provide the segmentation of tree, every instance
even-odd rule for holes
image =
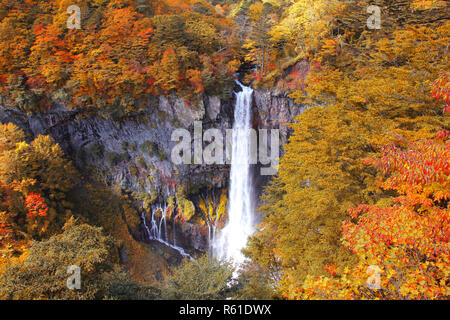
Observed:
[[[32,217],[37,216],[46,216],[48,211],[48,208],[40,195],[35,193],[30,193],[25,199],[25,204],[28,210],[28,216]]]
[[[15,106],[27,111],[44,111],[56,103],[75,108],[87,108],[108,115],[109,108],[119,108],[122,115],[132,112],[151,95],[164,94],[175,92],[184,97],[191,97],[202,93],[202,86],[214,95],[226,90],[220,86],[202,84],[197,74],[193,77],[191,69],[202,72],[210,66],[203,63],[201,56],[212,56],[212,66],[220,71],[216,75],[221,83],[225,82],[230,89],[235,71],[234,58],[238,49],[232,47],[232,40],[229,35],[233,27],[231,21],[220,14],[206,1],[177,0],[149,1],[86,0],[79,3],[82,14],[82,27],[78,30],[68,30],[66,26],[68,15],[66,10],[72,3],[67,0],[52,1],[30,0],[25,3],[0,1],[0,43],[0,96],[5,106]]]
[[[118,265],[117,248],[112,238],[103,234],[102,229],[79,223],[71,218],[65,225],[61,234],[55,235],[43,242],[33,242],[25,254],[26,258],[22,261],[11,262],[0,274],[0,299],[23,299],[27,300],[44,299],[139,299],[151,297],[149,290],[132,282],[129,277]],[[81,269],[81,290],[71,290],[67,288],[66,283],[69,276],[67,272],[68,267],[74,265]]]
[[[269,69],[267,66],[270,54],[269,49],[271,47],[269,31],[273,25],[273,21],[269,18],[271,13],[270,6],[259,1],[257,1],[249,7],[249,14],[251,21],[251,32],[244,47],[250,50],[248,55],[247,53],[246,60],[255,63],[257,70],[257,77],[262,77]]]
[[[227,262],[220,261],[205,255],[194,261],[186,261],[180,266],[174,269],[169,276],[165,279],[161,289],[162,298],[173,300],[209,300],[224,299],[231,296],[233,287],[232,280],[234,268]]]
[[[22,130],[12,124],[0,125],[0,183],[2,199],[0,206],[2,211],[6,212],[7,219],[15,231],[29,237],[40,237],[50,234],[61,227],[68,215],[70,215],[73,204],[68,201],[68,194],[73,188],[76,171],[71,162],[65,159],[62,149],[48,136],[39,136],[29,143],[25,142],[25,136]]]
[[[383,190],[395,190],[399,195],[391,199],[383,199],[376,205],[361,205],[348,211],[353,221],[343,223],[343,244],[358,257],[360,262],[353,269],[347,269],[335,277],[308,278],[303,287],[298,289],[294,296],[305,298],[330,298],[335,299],[374,298],[397,299],[441,299],[448,298],[450,285],[449,279],[450,261],[449,245],[450,229],[449,223],[450,211],[448,207],[450,196],[450,141],[440,141],[425,140],[407,144],[407,149],[403,150],[391,145],[383,148],[380,158],[369,159],[365,162],[375,167],[386,177],[379,183]],[[379,278],[379,288],[367,288],[368,271],[371,266],[376,268]]]
[[[290,96],[310,107],[296,119],[297,123],[290,125],[294,130],[289,142],[285,147],[286,153],[280,162],[279,175],[266,190],[263,207],[264,222],[249,243],[248,256],[268,275],[274,288],[279,296],[298,297],[295,292],[308,277],[326,276],[331,272],[340,275],[346,267],[352,271],[359,258],[344,247],[342,241],[342,222],[350,220],[347,210],[361,203],[374,205],[382,198],[392,197],[392,190],[382,192],[376,182],[377,172],[374,167],[365,166],[361,160],[375,155],[382,146],[393,143],[400,148],[406,148],[405,141],[416,141],[434,138],[439,128],[449,129],[449,115],[442,115],[441,104],[431,98],[432,84],[447,67],[448,61],[445,55],[450,24],[444,20],[432,18],[432,13],[441,14],[432,8],[412,13],[407,10],[413,1],[383,2],[388,12],[401,11],[383,21],[383,29],[378,32],[365,30],[365,21],[361,9],[365,2],[340,3],[332,10],[334,17],[319,16],[319,29],[311,28],[311,21],[299,10],[298,28],[309,30],[312,34],[299,34],[299,43],[305,46],[304,50],[298,47],[307,65],[305,78],[297,83],[305,85],[296,89]],[[309,9],[316,13],[326,9],[319,1]],[[305,39],[311,36],[317,40],[307,50]],[[307,5],[307,1],[299,1],[294,6]]]
[[[243,265],[239,271],[238,285],[233,299],[240,300],[270,300],[276,298],[276,291],[273,286],[270,280],[272,275],[266,273],[265,270],[256,264],[249,261]]]
[[[370,135],[364,124],[365,120],[362,116],[340,112],[339,108],[314,107],[306,111],[298,118],[299,123],[293,124],[294,131],[285,147],[286,153],[280,161],[279,175],[266,190],[265,203],[261,208],[264,213],[264,221],[255,236],[249,240],[249,256],[269,274],[274,287],[282,294],[294,283],[300,283],[309,275],[320,275],[326,273],[325,266],[334,263],[349,267],[357,261],[340,243],[342,221],[346,219],[346,209],[363,201],[370,201],[371,182],[375,180],[373,172],[359,161],[369,150],[363,137]]]
[[[328,108],[313,124],[303,116],[304,123],[294,125],[296,130],[281,164],[280,176],[285,192],[278,192],[278,198],[268,197],[269,203],[265,207],[270,213],[265,220],[264,230],[256,239],[267,237],[267,233],[275,238],[268,253],[273,252],[282,274],[279,292],[289,298],[350,299],[361,298],[416,299],[438,299],[447,296],[448,278],[448,238],[450,229],[448,228],[449,152],[448,131],[444,129],[438,132],[436,139],[420,139],[413,143],[397,134],[391,143],[381,148],[379,152],[366,157],[364,151],[350,135],[343,139],[346,126],[341,123],[333,127],[340,130],[333,135],[329,134],[326,143],[320,142],[321,134],[327,130],[330,115],[334,120],[342,119],[342,115],[334,113],[334,108]],[[383,290],[374,291],[367,288],[368,271],[379,270],[383,280],[380,284]],[[370,169],[365,171],[369,184],[357,187],[358,180],[349,180],[349,177],[358,178],[364,170],[359,165],[378,170],[378,182],[374,181]],[[357,206],[348,205],[366,194],[366,204]],[[434,92],[446,87],[446,82],[436,81]],[[257,251],[255,239],[250,244],[250,253],[254,256]],[[335,162],[329,150],[336,150],[339,161]],[[309,206],[313,200],[314,206],[309,210],[303,202],[308,198]],[[345,123],[362,124],[356,117]],[[332,213],[346,212],[350,219]],[[329,197],[326,202],[320,202],[320,195]],[[306,114],[313,114],[321,109],[316,107]],[[339,174],[350,173],[349,168],[356,170],[349,176]],[[357,135],[362,144],[364,135]],[[293,143],[298,143],[302,147],[298,150]],[[318,153],[324,146],[327,153]],[[334,149],[327,148],[330,141]],[[302,177],[296,185],[294,179]],[[297,131],[306,126],[309,130]],[[300,232],[303,238],[295,237]],[[346,255],[348,260],[339,260]],[[334,208],[341,205],[339,212]],[[331,245],[331,251],[324,250]],[[359,154],[349,155],[358,150]],[[349,264],[350,259],[357,263]],[[329,202],[332,206],[327,208]]]
[[[444,114],[445,112],[450,113],[450,73],[444,73],[434,82],[433,87],[434,87],[433,92],[433,97],[437,99],[442,99],[445,104],[442,106]]]

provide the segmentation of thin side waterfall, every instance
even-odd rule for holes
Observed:
[[[234,115],[234,120],[232,144],[232,157],[230,177],[230,184],[228,210],[228,221],[226,225],[220,232],[214,241],[213,246],[214,253],[217,258],[230,260],[239,265],[244,262],[245,258],[241,252],[242,248],[246,245],[248,237],[253,233],[254,230],[252,194],[253,196],[253,188],[251,179],[250,164],[251,138],[249,132],[251,128],[251,112],[252,96],[253,90],[237,82],[242,88],[241,92],[236,93],[236,105]]]
[[[151,227],[148,226],[145,211],[143,211],[141,218],[149,240],[153,241],[157,241],[164,245],[169,247],[179,252],[184,258],[194,259],[180,247],[175,244],[175,234],[174,237],[174,242],[172,245],[169,241],[167,230],[166,213],[168,209],[166,205],[164,207],[159,205],[160,206],[151,206]],[[160,217],[156,217],[158,212],[160,213]]]

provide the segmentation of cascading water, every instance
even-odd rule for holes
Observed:
[[[143,211],[141,218],[149,240],[153,241],[157,241],[164,245],[169,247],[179,252],[179,254],[185,258],[193,259],[189,254],[185,252],[183,248],[180,247],[175,244],[175,234],[174,237],[174,242],[172,245],[169,241],[167,230],[166,213],[169,208],[165,205],[164,207],[160,206],[151,206],[151,227],[147,226],[147,221],[145,211]],[[157,213],[159,213],[160,217],[157,217]]]
[[[232,141],[232,155],[228,211],[228,221],[226,225],[220,232],[214,241],[213,246],[214,253],[217,258],[231,260],[236,264],[241,264],[245,259],[241,251],[246,244],[248,237],[254,232],[253,223],[253,206],[252,202],[253,188],[251,178],[250,165],[251,137],[248,130],[251,129],[251,112],[252,96],[253,90],[237,82],[242,88],[241,92],[236,93],[236,105],[234,115],[234,121]]]

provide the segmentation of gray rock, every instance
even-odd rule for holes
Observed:
[[[215,121],[220,113],[221,103],[220,99],[216,96],[209,96],[208,99],[207,113],[210,120]]]

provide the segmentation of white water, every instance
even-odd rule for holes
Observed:
[[[152,216],[151,217],[151,229],[147,224],[145,213],[145,210],[142,214],[141,218],[143,222],[146,232],[147,230],[148,239],[152,241],[157,241],[164,245],[169,247],[179,252],[184,258],[194,259],[180,247],[175,244],[175,232],[174,234],[174,242],[172,245],[169,241],[167,230],[166,213],[169,208],[165,205],[164,207],[160,206],[152,206],[151,209]],[[159,221],[156,215],[159,211],[160,214]],[[175,222],[174,224],[174,233],[175,231]]]
[[[213,244],[214,255],[219,259],[224,259],[229,260],[238,265],[243,263],[245,259],[241,251],[245,246],[248,238],[254,231],[253,224],[253,208],[252,199],[253,191],[251,179],[250,164],[250,153],[251,143],[249,131],[251,127],[251,106],[253,89],[244,86],[238,82],[243,90],[237,93],[234,120],[232,146],[232,155],[228,211],[228,221],[226,225],[219,233]]]

